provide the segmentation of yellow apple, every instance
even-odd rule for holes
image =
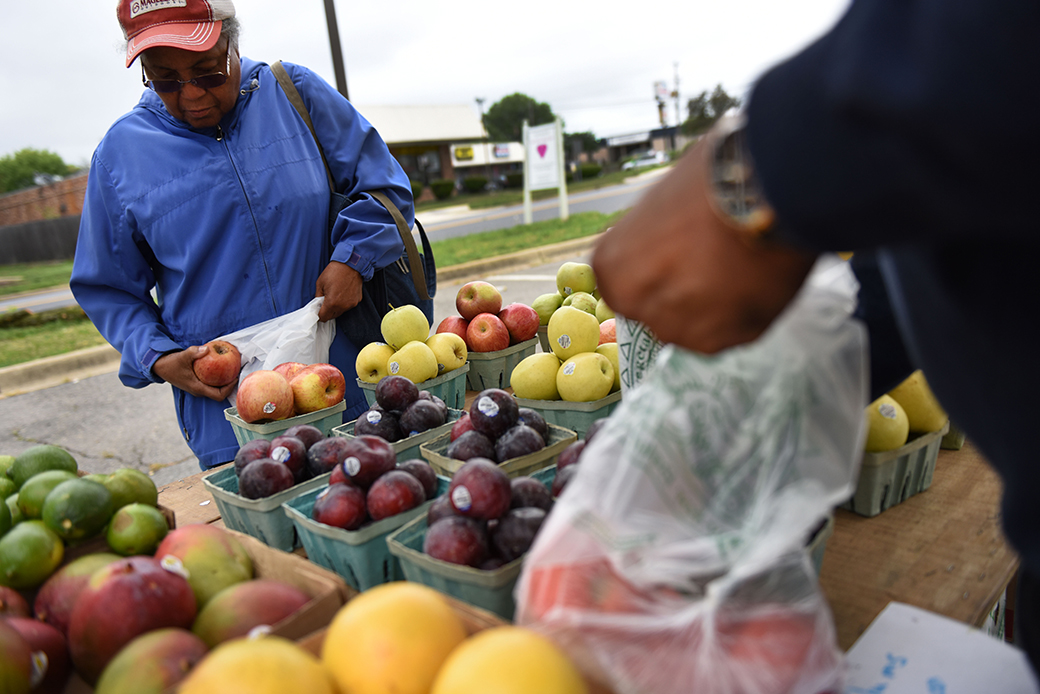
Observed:
[[[610,392],[612,393],[620,390],[621,386],[621,372],[619,366],[618,346],[616,342],[611,342],[597,345],[596,352],[605,356],[609,359],[615,371],[614,383]]]
[[[565,298],[562,303],[563,306],[573,306],[589,313],[595,315],[598,302],[590,293],[584,292],[575,292]]]
[[[909,431],[915,433],[925,433],[937,431],[943,427],[948,420],[948,416],[932,392],[922,371],[918,370],[888,393],[905,410],[909,423]]]
[[[599,298],[594,312],[600,323],[602,323],[607,320],[616,317],[614,312],[601,297]]]
[[[578,354],[565,361],[557,372],[556,383],[562,400],[574,402],[589,402],[606,397],[611,391],[615,380],[614,369],[608,357],[594,351]]]
[[[556,383],[557,373],[561,365],[560,360],[552,353],[538,352],[525,358],[515,366],[510,376],[510,385],[515,396],[519,398],[539,400],[559,400],[560,396]]]
[[[562,304],[564,297],[557,292],[540,295],[534,300],[531,305],[538,314],[540,325],[547,325],[551,316]]]
[[[599,329],[599,323],[595,316],[572,306],[561,306],[551,317],[547,327],[547,332],[550,346],[554,354],[563,361],[577,354],[585,352],[594,352],[599,343],[600,336]]]
[[[376,383],[384,377],[388,375],[387,366],[389,360],[393,355],[395,351],[392,347],[384,343],[372,342],[361,349],[356,360],[356,367],[357,377],[362,381],[368,383]]]
[[[584,292],[592,294],[596,289],[596,278],[592,267],[586,263],[566,262],[558,269],[556,278],[557,288],[560,294],[565,297],[576,292]]]
[[[895,449],[904,445],[908,439],[909,427],[907,416],[901,405],[888,395],[883,395],[869,405],[866,409],[868,432],[864,448],[868,452],[881,452]]]
[[[386,342],[397,351],[409,342],[414,341],[424,342],[430,334],[430,325],[425,315],[416,305],[407,305],[390,310],[383,318],[381,324],[381,334]]]
[[[390,375],[404,376],[416,384],[433,378],[438,375],[438,361],[431,348],[421,341],[409,341],[388,360],[387,369]]]
[[[456,333],[450,332],[436,333],[427,338],[426,344],[433,352],[438,364],[438,376],[450,372],[460,367],[466,363],[468,355],[467,347],[464,339]]]

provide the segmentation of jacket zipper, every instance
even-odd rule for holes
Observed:
[[[221,126],[218,123],[216,133],[216,141],[221,142],[224,146],[226,155],[238,181],[253,223],[257,244],[260,249],[260,258],[264,269],[266,282],[268,287],[272,310],[277,314],[278,308],[274,300],[274,292],[269,269],[265,257],[262,240],[260,235],[258,226],[249,197],[236,166]]]

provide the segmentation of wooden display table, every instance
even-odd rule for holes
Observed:
[[[869,519],[840,509],[835,514],[835,529],[827,544],[819,580],[834,614],[839,645],[847,651],[890,600],[908,603],[980,627],[1016,572],[1019,560],[1006,543],[999,526],[1000,480],[969,441],[961,451],[940,451],[931,488]],[[201,481],[207,471],[164,486],[160,491],[159,502],[175,511],[178,525],[221,522],[219,511]]]

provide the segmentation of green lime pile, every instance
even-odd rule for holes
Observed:
[[[0,585],[21,589],[36,588],[60,566],[67,546],[99,538],[113,551],[123,555],[152,553],[168,530],[166,519],[158,509],[158,491],[151,478],[136,469],[126,468],[107,474],[83,474],[73,456],[61,447],[45,444],[31,447],[17,456],[0,455],[0,522]]]

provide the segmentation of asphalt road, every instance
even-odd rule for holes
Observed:
[[[73,454],[82,469],[92,472],[108,472],[124,467],[133,467],[151,475],[159,486],[199,472],[198,463],[181,437],[174,412],[172,391],[169,385],[152,385],[143,389],[126,388],[120,383],[115,373],[108,373],[57,386],[0,399],[0,454],[15,455],[40,442],[63,446]],[[587,257],[583,254],[536,267],[440,284],[435,300],[435,321],[456,313],[453,301],[461,284],[470,279],[484,279],[496,285],[503,294],[504,303],[521,302],[529,304],[540,294],[555,291],[555,274],[561,263],[569,261],[587,262]]]

